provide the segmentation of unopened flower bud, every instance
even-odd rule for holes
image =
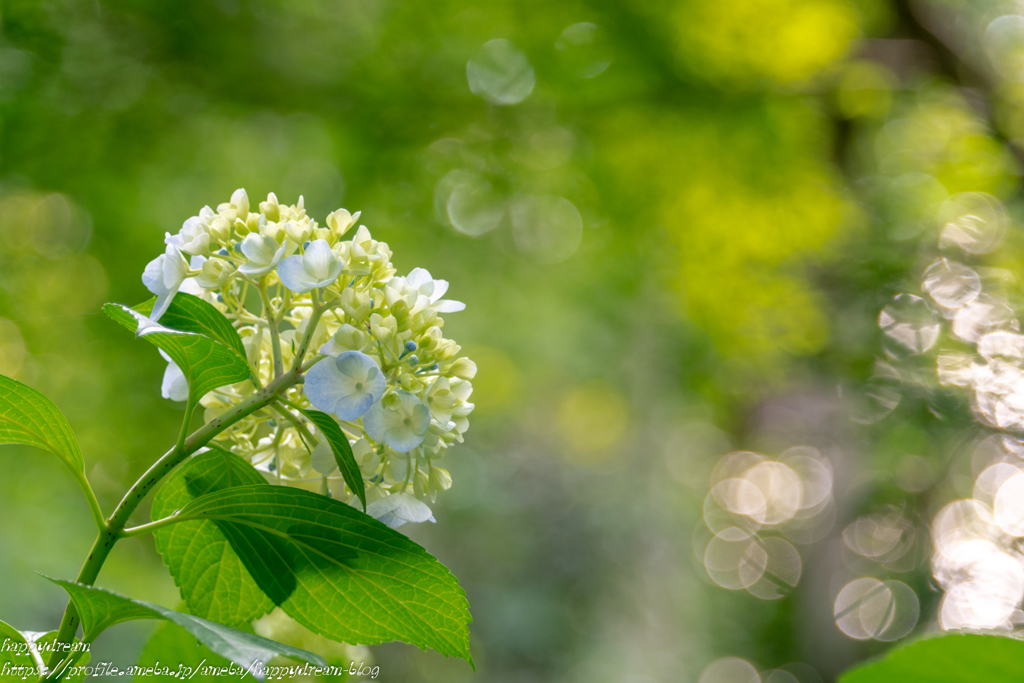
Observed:
[[[417,497],[422,497],[426,494],[429,484],[429,480],[428,475],[421,470],[417,470],[414,479],[414,492]]]
[[[250,204],[247,194],[244,188],[238,188],[231,196],[231,203],[235,208],[237,218],[244,218],[248,216]]]
[[[296,221],[286,221],[282,223],[283,229],[288,238],[297,244],[302,244],[308,241],[312,230],[312,224],[308,221],[294,222]]]
[[[449,371],[453,376],[468,380],[474,379],[477,371],[477,365],[470,359],[464,357],[458,359],[450,366]]]
[[[349,213],[346,209],[339,209],[331,213],[327,218],[327,224],[336,237],[340,238],[343,235],[357,222],[361,212],[356,212],[354,215]]]
[[[210,228],[210,235],[215,242],[223,242],[228,240],[231,235],[231,222],[223,216],[218,216],[211,221]]]
[[[351,318],[358,321],[366,317],[369,313],[372,306],[372,302],[367,294],[350,287],[345,289],[341,295],[341,307]]]
[[[270,222],[262,226],[260,232],[263,235],[274,239],[278,244],[282,244],[285,240],[287,236],[283,226],[279,223]]]
[[[233,274],[235,269],[231,263],[225,260],[214,257],[207,260],[203,263],[200,275],[196,277],[197,284],[206,289],[215,289],[221,287],[229,281]]]
[[[448,490],[452,484],[452,479],[447,469],[431,466],[429,473],[429,489],[431,494],[441,491]]]
[[[280,206],[277,197],[272,191],[271,193],[269,193],[266,201],[260,203],[259,207],[262,214],[265,215],[268,221],[276,222],[280,220]]]

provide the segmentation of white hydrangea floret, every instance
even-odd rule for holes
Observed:
[[[314,289],[329,286],[335,282],[343,270],[344,264],[338,259],[325,240],[320,239],[310,242],[302,255],[294,255],[282,260],[276,269],[281,282],[293,292],[304,294]]]
[[[161,386],[161,394],[163,398],[178,402],[185,401],[188,399],[189,388],[185,377],[179,367],[162,349],[158,349],[161,356],[166,360],[168,364],[164,374]]]
[[[419,523],[427,521],[436,522],[429,507],[414,496],[404,491],[393,494],[369,504],[366,513],[392,528],[397,528],[408,522]]]
[[[241,243],[240,249],[247,259],[247,262],[239,266],[238,271],[249,276],[262,276],[273,270],[278,264],[285,252],[285,246],[280,244],[273,238],[252,233],[246,236]]]
[[[207,205],[198,216],[194,216],[185,221],[181,229],[177,235],[169,235],[165,236],[165,243],[173,245],[180,250],[191,255],[208,255],[211,241],[210,225],[216,214]]]
[[[157,296],[150,318],[154,321],[158,320],[167,309],[187,276],[188,267],[180,251],[172,244],[167,244],[165,252],[147,264],[142,277],[143,282],[149,291]]]
[[[448,291],[449,283],[444,280],[434,280],[428,270],[421,268],[414,268],[405,279],[408,285],[416,289],[420,295],[427,299],[427,305],[436,311],[442,313],[458,312],[463,311],[466,307],[464,303],[453,300],[442,300],[441,297]]]

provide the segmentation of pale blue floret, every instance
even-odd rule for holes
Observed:
[[[334,358],[327,358],[314,365],[306,374],[304,385],[305,394],[314,407],[325,412],[336,414],[342,420],[353,420],[359,418],[375,403],[380,400],[386,388],[386,381],[382,372],[373,359],[359,351],[347,351]]]
[[[401,390],[395,392],[399,400],[390,406],[384,406],[382,401],[372,405],[363,417],[363,426],[368,436],[378,443],[385,443],[397,452],[407,452],[419,446],[423,441],[430,423],[430,412],[417,396]]]
[[[283,260],[278,267],[278,275],[282,283],[292,291],[298,293],[305,293],[317,288],[325,287],[334,283],[341,273],[345,263],[338,259],[325,240],[318,239],[311,242],[302,255],[293,255]]]

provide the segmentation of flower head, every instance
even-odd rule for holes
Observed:
[[[294,292],[304,294],[315,288],[325,287],[334,283],[342,272],[344,265],[336,256],[326,241],[318,239],[310,242],[302,255],[294,255],[283,260],[278,266],[278,275],[284,285]]]
[[[327,358],[314,365],[307,373],[304,385],[305,394],[314,407],[326,412],[335,414],[342,420],[353,420],[359,418],[375,403],[380,400],[386,388],[386,381],[382,372],[372,358],[358,351],[347,351],[334,358]]]
[[[250,202],[244,190],[237,190],[228,202],[201,209],[177,234],[166,236],[164,253],[148,264],[142,280],[158,298],[149,325],[164,313],[178,290],[193,293],[224,314],[240,336],[254,378],[218,389],[198,398],[208,421],[248,399],[298,362],[298,349],[313,349],[329,357],[307,366],[303,383],[286,390],[282,403],[242,418],[216,437],[219,444],[249,461],[273,484],[296,486],[357,505],[357,498],[336,463],[331,445],[299,409],[313,407],[334,416],[350,444],[364,482],[371,513],[392,526],[432,519],[429,508],[420,501],[448,488],[452,480],[434,461],[447,448],[462,441],[469,424],[474,363],[458,357],[459,345],[444,336],[442,314],[462,310],[463,304],[443,299],[449,284],[418,267],[397,278],[389,244],[374,239],[358,214],[340,208],[328,216],[323,227],[307,214],[301,196],[294,206],[282,203],[273,193],[257,204]],[[170,400],[187,400],[189,388],[181,370],[168,360],[160,393]]]

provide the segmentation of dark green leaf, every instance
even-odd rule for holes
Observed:
[[[304,416],[314,424],[327,439],[334,454],[336,462],[348,487],[356,494],[362,503],[365,512],[366,506],[365,486],[359,466],[356,462],[348,439],[334,419],[328,414],[311,409],[299,410]]]
[[[231,488],[203,496],[182,509],[181,517],[215,520],[257,583],[270,598],[303,626],[328,638],[351,643],[374,644],[397,639],[470,661],[468,624],[471,619],[464,591],[446,568],[412,540],[342,502],[301,490],[282,487],[257,485]]]
[[[177,330],[202,334],[215,340],[234,351],[242,358],[247,356],[241,339],[231,323],[217,308],[196,296],[179,291],[159,321],[161,325]],[[155,297],[134,307],[133,310],[149,317],[156,300]]]
[[[853,668],[840,676],[839,683],[987,683],[1024,681],[1024,642],[1004,636],[954,633],[942,636],[922,639],[892,651],[879,660]]]
[[[78,442],[66,419],[53,403],[41,393],[16,380],[0,375],[0,444],[21,444],[39,447],[56,454],[76,473],[84,473],[84,462]]]
[[[248,363],[236,353],[219,342],[202,334],[175,330],[150,320],[140,313],[120,304],[107,304],[102,308],[107,315],[125,327],[163,350],[179,367],[186,378],[190,391],[190,401],[197,402],[203,395],[216,388],[242,381],[251,377]]]
[[[244,668],[248,668],[256,663],[265,664],[275,656],[281,655],[306,661],[316,666],[327,667],[326,661],[314,654],[210,621],[162,607],[151,603],[129,599],[101,589],[62,580],[50,579],[68,592],[81,618],[85,642],[91,642],[103,630],[117,623],[133,619],[148,618],[167,620],[185,629],[213,651]]]
[[[258,587],[216,524],[207,519],[183,522],[154,531],[157,550],[161,555],[192,614],[232,626],[240,626],[258,618],[275,607]],[[211,446],[209,451],[194,456],[174,470],[157,493],[152,508],[152,518],[156,520],[169,516],[203,494],[243,484],[257,485],[265,484],[263,477],[245,460],[216,446]]]

